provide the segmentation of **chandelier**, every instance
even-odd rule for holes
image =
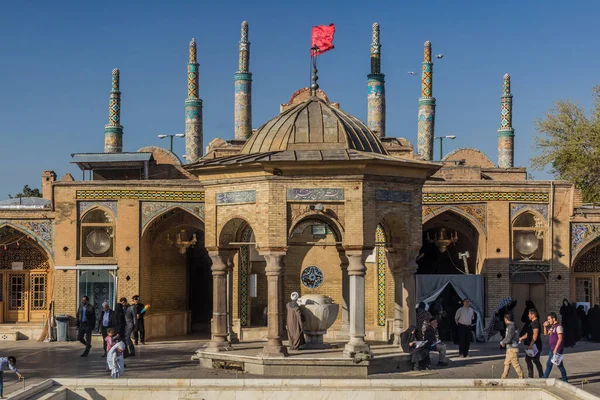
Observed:
[[[167,243],[170,245],[174,245],[182,255],[186,252],[189,247],[194,247],[197,242],[196,234],[194,233],[191,240],[187,240],[187,235],[185,229],[181,229],[175,236],[175,241],[173,241],[167,232]]]
[[[435,244],[439,251],[442,253],[446,251],[448,246],[455,244],[458,240],[458,233],[456,232],[452,233],[448,236],[445,228],[440,228],[439,234],[434,232],[434,237],[432,240],[428,231],[427,234],[427,241]]]

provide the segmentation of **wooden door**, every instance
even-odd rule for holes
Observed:
[[[520,328],[522,325],[521,318],[526,306],[526,301],[530,300],[529,295],[529,284],[525,283],[512,283],[512,298],[517,301],[517,306],[516,306],[514,315],[515,317],[516,326]]]
[[[531,300],[535,305],[541,320],[544,320],[546,315],[546,285],[543,283],[512,283],[512,298],[518,302],[515,311],[515,318],[518,327],[522,325],[521,318],[525,309],[527,300]]]
[[[5,301],[6,303],[6,313],[5,320],[8,322],[29,322],[29,281],[27,272],[8,272],[7,276]]]

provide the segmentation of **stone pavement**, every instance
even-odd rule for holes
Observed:
[[[109,376],[105,371],[105,359],[100,357],[102,350],[96,344],[87,358],[80,357],[84,347],[78,342],[56,343],[40,343],[32,341],[18,341],[14,342],[2,341],[0,345],[0,356],[14,355],[18,360],[17,366],[25,377],[25,385],[30,385],[49,378],[105,378]],[[166,341],[156,341],[143,346],[138,346],[136,356],[127,360],[126,378],[180,378],[184,379],[219,378],[251,378],[255,376],[232,371],[199,368],[197,361],[191,361],[191,357],[205,341],[190,336],[183,338]],[[472,344],[470,358],[458,358],[456,346],[450,345],[449,350],[450,363],[448,367],[441,368],[430,371],[372,375],[371,379],[391,378],[400,379],[411,379],[498,378],[502,372],[504,356],[497,343]],[[576,347],[568,349],[565,355],[565,364],[571,383],[592,393],[600,396],[600,343],[579,342]],[[4,373],[5,396],[23,387],[23,382],[17,382],[15,374]],[[555,367],[551,377],[560,377]],[[546,356],[542,356],[542,362],[545,366]],[[520,360],[522,367],[526,367],[524,360]],[[516,377],[512,370],[510,377]]]

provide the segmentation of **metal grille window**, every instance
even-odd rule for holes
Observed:
[[[31,310],[46,310],[47,280],[47,274],[31,274],[31,281],[30,285],[31,295]]]
[[[101,209],[94,209],[85,214],[81,220],[80,225],[80,257],[113,257],[114,253],[113,249],[114,245],[114,219],[110,214]]]

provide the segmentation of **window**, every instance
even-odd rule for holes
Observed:
[[[45,310],[46,308],[47,277],[47,273],[39,274],[32,273],[30,277],[31,281],[30,285],[31,291],[32,301],[31,306],[31,310]]]
[[[545,224],[542,218],[529,212],[525,212],[517,217],[514,222],[512,228],[512,259],[516,261],[540,261],[544,260],[544,252]]]
[[[592,297],[593,287],[592,289],[593,281],[591,277],[586,277],[582,278],[576,277],[575,280],[575,286],[576,292],[575,294],[577,302],[586,302],[593,303]]]
[[[109,214],[101,209],[95,209],[85,214],[80,223],[80,257],[114,257],[114,224],[113,217]]]

